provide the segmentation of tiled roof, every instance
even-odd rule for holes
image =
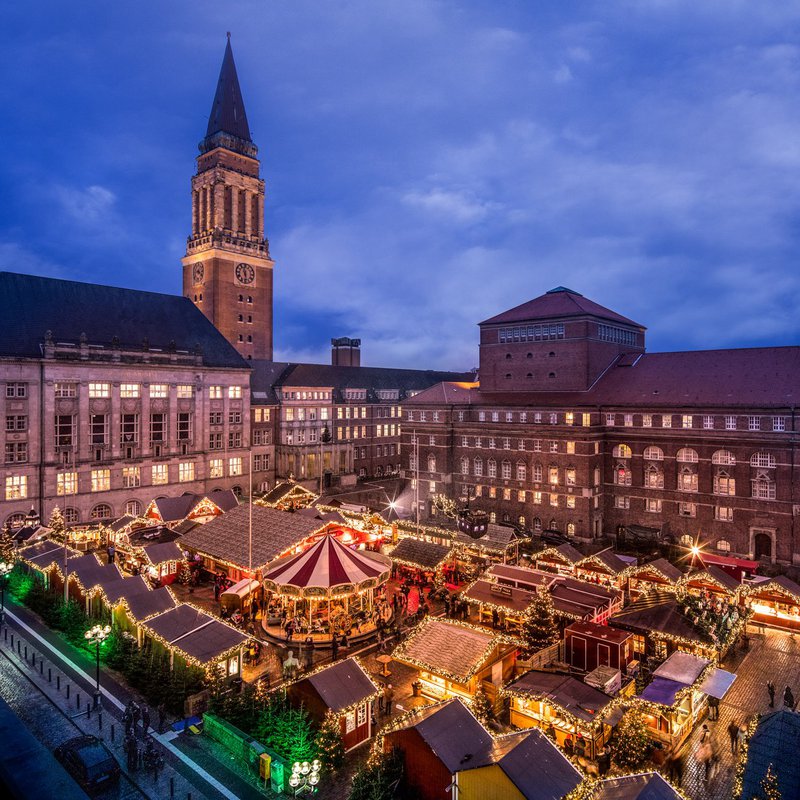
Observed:
[[[182,495],[174,497],[166,497],[158,498],[154,501],[159,514],[161,518],[165,523],[181,521],[186,518],[192,508],[199,501],[199,496],[188,492]]]
[[[601,779],[588,800],[680,800],[683,796],[657,772],[651,772]]]
[[[602,306],[574,291],[563,287],[558,287],[534,299],[499,314],[480,323],[480,325],[510,323],[543,319],[549,320],[573,317],[591,316],[644,329],[641,325],[609,309]]]
[[[434,570],[447,559],[452,551],[450,547],[409,537],[401,538],[397,545],[388,555],[393,561],[407,564],[430,570]]]
[[[286,480],[280,482],[261,499],[261,502],[268,504],[274,504],[289,496],[291,494],[305,495],[309,497],[316,497],[315,493],[295,482],[290,480]]]
[[[678,637],[703,644],[710,644],[711,640],[706,634],[694,625],[683,615],[674,596],[667,594],[644,597],[612,616],[609,620],[610,625],[646,635],[654,635],[657,639],[659,632],[674,637]]]
[[[0,295],[3,299],[5,312],[0,319],[0,356],[41,358],[46,331],[51,331],[54,342],[78,344],[84,332],[89,345],[100,345],[108,349],[116,336],[122,349],[141,350],[145,338],[152,350],[159,348],[168,353],[173,341],[177,351],[193,352],[198,345],[203,353],[203,366],[248,369],[247,364],[224,337],[188,298],[163,294],[6,272],[0,272]]]
[[[183,551],[176,541],[162,542],[146,545],[142,548],[150,564],[155,565],[171,561],[179,561],[183,560]]]
[[[253,505],[252,510],[252,566],[254,570],[261,569],[294,545],[305,539],[321,527],[320,522],[295,513]],[[241,505],[227,513],[193,529],[181,539],[181,545],[211,557],[247,568],[249,543],[249,505]]]
[[[756,730],[750,739],[748,749],[748,757],[742,781],[742,798],[762,797],[761,783],[771,764],[777,779],[781,798],[800,798],[800,761],[797,756],[800,751],[800,712],[784,708],[765,714],[760,720]]]
[[[327,707],[333,711],[339,711],[375,696],[379,689],[369,676],[363,669],[357,660],[351,657],[338,662],[302,680],[307,680],[314,688]]]
[[[429,618],[417,632],[406,639],[394,652],[393,657],[432,672],[453,675],[461,682],[466,682],[486,661],[496,638],[492,635],[455,622]]]
[[[135,621],[140,622],[150,617],[175,607],[177,603],[169,588],[165,586],[148,592],[141,592],[125,598],[125,602],[131,616]]]
[[[487,532],[481,537],[476,539],[459,530],[454,530],[455,541],[464,546],[479,548],[490,552],[503,553],[510,546],[521,538],[517,534],[515,528],[505,525],[491,523],[487,524]]]

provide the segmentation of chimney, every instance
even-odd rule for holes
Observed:
[[[333,366],[341,366],[360,367],[360,350],[361,340],[347,337],[331,339],[332,352],[331,350],[331,362]]]

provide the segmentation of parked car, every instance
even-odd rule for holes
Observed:
[[[121,770],[115,758],[105,745],[96,737],[89,735],[74,737],[55,748],[54,755],[82,788],[89,794],[102,791],[118,782]]]

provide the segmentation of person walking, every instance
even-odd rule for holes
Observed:
[[[147,738],[147,733],[150,726],[150,711],[149,707],[146,703],[142,709],[142,718],[143,738]]]
[[[787,685],[785,689],[783,700],[783,705],[790,708],[794,708],[794,703],[795,703],[793,695],[791,688]]]
[[[738,737],[737,750],[741,750],[747,738],[747,726],[743,723],[739,726],[738,733]]]
[[[708,696],[709,716],[709,721],[718,721],[719,717],[719,701],[716,697]]]
[[[771,681],[767,681],[767,689],[769,696],[769,707],[774,709],[775,691],[775,686]]]
[[[139,720],[141,716],[141,710],[138,704],[133,701],[132,710],[132,726],[134,735],[135,737],[138,727]]]
[[[695,757],[701,770],[701,774],[707,783],[709,779],[710,766],[713,756],[713,752],[710,741],[702,738],[695,752]],[[705,736],[705,731],[703,735]]]
[[[700,743],[705,743],[709,739],[710,735],[710,731],[707,725],[703,723],[702,728],[702,732],[700,738]]]
[[[738,740],[739,727],[737,723],[732,719],[727,729],[730,741],[731,749],[732,754],[736,754],[738,751],[739,738]]]
[[[383,690],[384,708],[384,712],[386,716],[390,716],[392,712],[392,704],[394,696],[394,692],[392,684],[387,684]]]
[[[332,656],[332,660],[335,661],[338,659],[339,643],[337,638],[335,634],[333,634],[331,644]]]
[[[680,786],[683,779],[683,760],[676,745],[669,756],[666,763],[668,776],[676,786]]]

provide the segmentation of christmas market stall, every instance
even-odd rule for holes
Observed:
[[[372,704],[380,696],[380,690],[359,661],[354,656],[317,669],[285,687],[290,704],[296,707],[302,706],[317,726],[321,726],[328,715],[333,715],[338,722],[345,751],[349,751],[371,738],[374,732],[372,725]]]
[[[406,577],[416,580],[424,580],[429,583],[444,579],[444,569],[453,559],[453,548],[446,544],[441,544],[404,535],[393,549],[389,550],[387,554],[391,559],[397,576],[401,581]]]
[[[499,688],[513,673],[518,646],[515,640],[469,624],[443,620],[436,618],[428,618],[408,634],[392,655],[394,659],[418,669],[421,694],[434,700],[457,696],[470,700],[480,687],[494,707],[500,705]]]
[[[628,666],[634,660],[633,633],[616,629],[608,625],[600,625],[590,622],[580,621],[572,624],[564,630],[564,660],[572,668],[581,672],[590,672],[599,666],[610,667],[626,675]]]
[[[599,749],[607,743],[619,716],[609,713],[615,709],[614,698],[574,677],[561,673],[532,670],[503,687],[503,695],[510,697],[510,723],[519,728],[539,727],[569,752],[573,751],[576,756],[594,759]]]
[[[651,680],[634,700],[642,709],[651,738],[664,744],[668,750],[681,745],[707,710],[709,695],[721,701],[736,678],[734,674],[715,667],[710,660],[686,652],[675,652],[654,671]]]
[[[512,800],[550,800],[571,796],[583,779],[582,772],[539,730],[528,730],[495,736],[458,697],[403,714],[380,732],[377,749],[384,753],[398,753],[403,760],[405,795],[420,800],[449,800],[453,797],[486,798],[508,798]]]
[[[18,550],[17,554],[20,562],[25,565],[28,569],[41,576],[45,586],[49,588],[53,587],[53,574],[58,570],[55,586],[63,586],[63,573],[67,561],[83,556],[80,552],[61,543],[47,539],[29,545]]]
[[[703,567],[716,566],[728,574],[740,583],[753,578],[759,566],[759,562],[757,561],[714,553],[707,553],[701,549],[698,553],[697,557]]]
[[[317,541],[299,553],[286,556],[274,562],[264,571],[263,584],[269,595],[270,610],[263,624],[266,634],[273,639],[284,639],[290,625],[293,635],[311,635],[315,644],[329,644],[332,636],[354,633],[354,638],[367,637],[374,633],[379,614],[375,606],[375,593],[389,580],[392,560],[382,554],[352,548],[332,531],[323,534]],[[280,625],[269,625],[274,616],[276,604],[280,615],[286,622],[282,630]]]
[[[536,569],[561,575],[569,576],[575,574],[575,565],[585,557],[574,546],[568,543],[564,543],[557,546],[548,547],[534,554],[532,560]]]
[[[517,634],[521,629],[536,592],[494,582],[487,579],[478,579],[461,591],[459,597],[468,604],[475,613],[475,623]]]
[[[144,575],[154,587],[165,586],[174,582],[177,578],[184,559],[183,550],[176,541],[150,542],[140,548],[141,562],[139,569],[139,573]]]
[[[575,563],[575,577],[585,581],[616,589],[621,589],[624,582],[624,573],[637,559],[616,554],[609,548],[585,557]]]
[[[288,480],[279,483],[265,495],[256,502],[260,505],[281,510],[296,510],[309,507],[318,499],[318,495],[292,480]]]
[[[125,593],[114,606],[112,613],[112,623],[121,629],[135,635],[140,646],[143,640],[143,634],[141,623],[176,606],[177,602],[169,587],[165,586],[153,590]]]
[[[757,578],[743,587],[742,594],[745,603],[751,614],[751,623],[794,632],[800,630],[800,586],[785,576],[780,575],[772,578]]]
[[[696,596],[718,599],[723,602],[734,603],[738,600],[739,593],[743,585],[735,578],[716,564],[710,564],[703,569],[691,572],[682,576],[679,582],[679,589]]]
[[[176,658],[188,666],[196,666],[206,669],[218,668],[223,675],[234,679],[241,674],[242,652],[249,638],[237,629],[189,604],[183,603],[147,619],[141,623],[143,647],[161,647],[169,654],[170,667],[174,668]]]
[[[632,599],[636,599],[643,595],[653,591],[668,592],[675,592],[683,573],[667,559],[659,558],[653,561],[638,565],[631,565],[624,572],[623,579],[627,581],[628,590]]]
[[[626,798],[630,800],[650,798],[654,800],[686,800],[686,796],[672,785],[659,772],[645,772],[601,779],[594,784],[593,789],[585,796],[585,800],[619,800]]]
[[[454,541],[458,558],[465,566],[476,565],[483,567],[491,563],[515,563],[519,560],[519,544],[530,539],[513,527],[508,525],[501,525],[489,522],[485,534],[476,538],[458,527],[455,531]]]
[[[173,529],[186,521],[203,524],[235,508],[239,505],[238,499],[232,490],[217,489],[206,495],[200,495],[188,492],[176,497],[162,497],[152,500],[142,516],[148,525],[165,525]]]

